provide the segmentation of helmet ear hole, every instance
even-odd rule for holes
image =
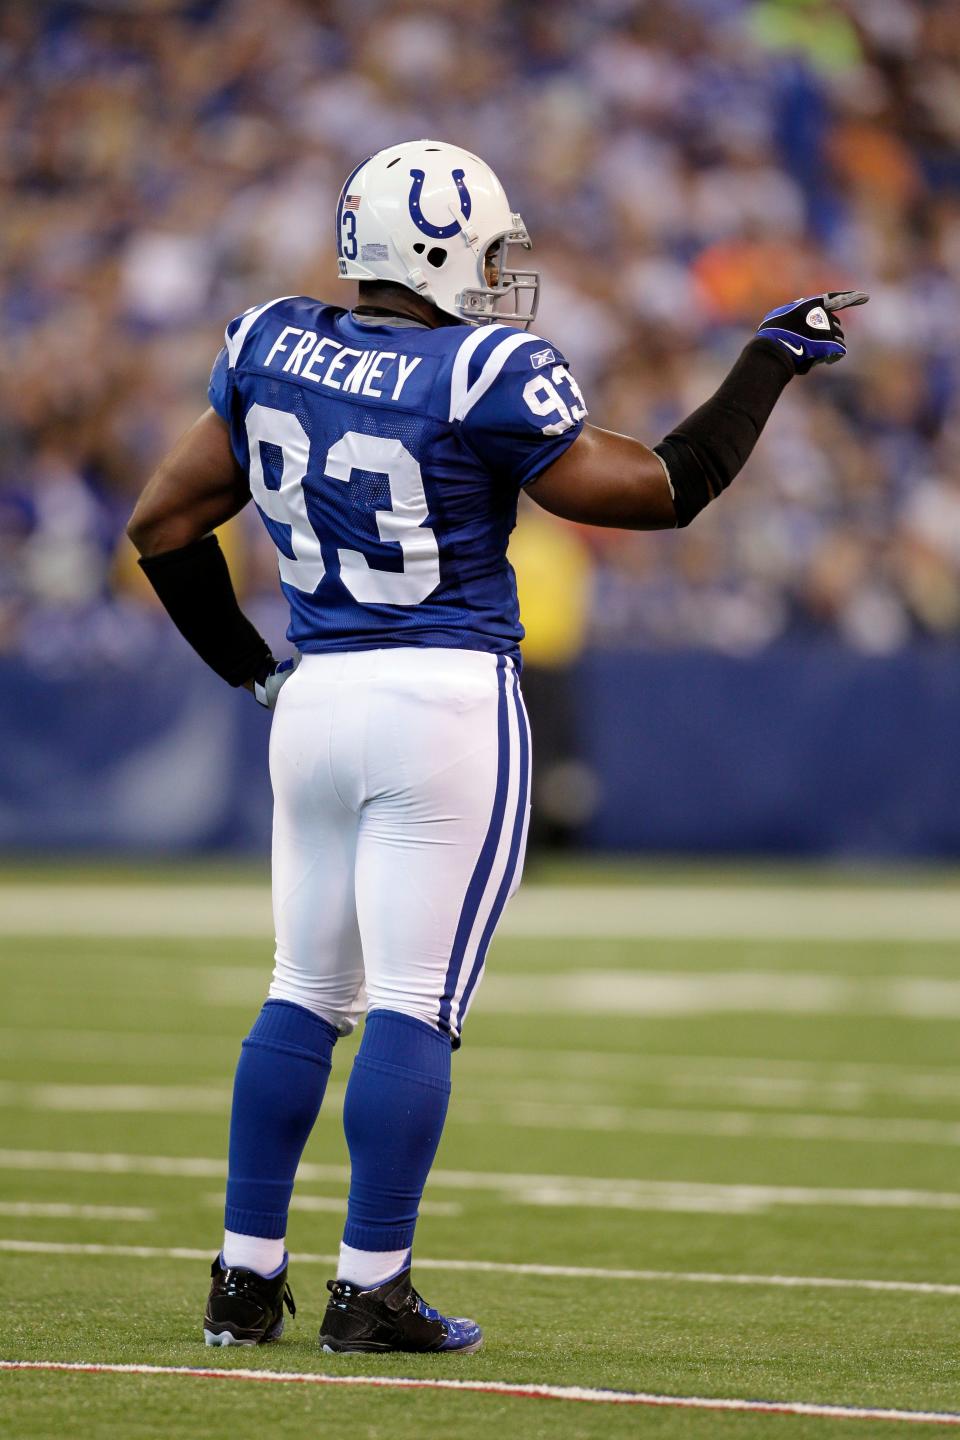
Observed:
[[[412,248],[415,253],[419,255],[423,254],[426,248],[422,242],[417,242],[413,244]]]
[[[436,268],[440,268],[444,263],[447,257],[447,249],[438,246],[430,249],[426,256],[427,262]]]

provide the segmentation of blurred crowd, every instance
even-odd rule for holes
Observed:
[[[204,407],[206,379],[227,319],[270,295],[303,292],[342,303],[351,291],[335,278],[332,213],[343,176],[368,152],[425,133],[475,149],[498,170],[533,236],[545,286],[536,329],[567,354],[596,422],[654,442],[713,389],[764,310],[803,293],[858,286],[874,298],[846,324],[854,359],[792,384],[749,468],[727,495],[681,534],[581,533],[577,542],[590,564],[588,637],[601,644],[706,645],[746,653],[786,634],[824,633],[876,654],[960,629],[960,4],[955,0],[644,0],[317,0],[54,0],[0,10],[0,650],[49,658],[121,655],[158,624],[122,533],[134,498],[160,454]],[[276,611],[275,552],[245,514],[230,541],[241,590],[253,610]]]

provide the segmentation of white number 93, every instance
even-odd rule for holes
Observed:
[[[544,374],[533,377],[527,383],[523,392],[523,398],[530,411],[537,417],[560,416],[540,427],[544,435],[560,435],[588,414],[582,393],[576,381],[564,365],[557,365],[552,368],[549,378]],[[558,386],[565,382],[573,398],[569,405],[563,397]]]

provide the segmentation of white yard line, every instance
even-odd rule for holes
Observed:
[[[156,1219],[156,1210],[141,1207],[53,1202],[0,1201],[0,1217],[11,1218],[40,1218],[148,1222]]]
[[[103,1066],[168,1065],[182,1069],[194,1059],[199,1047],[208,1061],[220,1057],[228,1064],[235,1061],[239,1048],[239,1035],[176,1033],[75,1028],[18,1026],[0,1028],[0,1055],[8,1059],[46,1060]]]
[[[430,1183],[433,1189],[497,1194],[515,1204],[593,1208],[714,1210],[718,1213],[756,1213],[770,1207],[960,1210],[960,1193],[911,1189],[854,1188],[755,1185],[730,1185],[699,1182],[440,1169],[431,1172]],[[224,1177],[225,1163],[201,1157],[140,1156],[122,1153],[41,1151],[0,1149],[0,1169],[86,1173],[119,1173],[177,1177]],[[347,1166],[303,1162],[297,1172],[300,1183],[343,1183],[350,1178]]]
[[[960,1145],[960,1122],[921,1117],[853,1117],[814,1113],[789,1114],[735,1110],[699,1110],[670,1107],[635,1107],[611,1103],[530,1097],[529,1091],[517,1097],[506,1091],[490,1098],[468,1094],[454,1102],[459,1123],[517,1128],[580,1130],[591,1132],[803,1140],[829,1143],[906,1144],[953,1148]],[[231,1093],[223,1086],[190,1087],[155,1085],[36,1085],[0,1081],[0,1108],[75,1113],[226,1113]],[[342,1105],[343,1088],[331,1086],[325,1098],[325,1112],[328,1116]]]
[[[831,1143],[918,1144],[952,1148],[960,1145],[960,1122],[908,1117],[849,1117],[810,1113],[795,1114],[625,1106],[607,1103],[566,1102],[553,1100],[467,1098],[456,1102],[457,1122],[498,1124],[519,1128],[578,1130],[591,1132],[702,1136],[707,1138],[778,1139],[818,1141]]]
[[[499,1072],[512,1065],[524,1071],[557,1070],[568,1078],[573,1071],[635,1079],[648,1076],[673,1082],[687,1079],[696,1072],[704,1072],[702,1084],[713,1086],[719,1078],[739,1083],[846,1086],[902,1091],[905,1086],[929,1099],[960,1095],[960,1068],[933,1068],[907,1061],[877,1062],[790,1059],[774,1056],[735,1056],[579,1049],[491,1046],[472,1038],[460,1055],[458,1062],[471,1067],[489,1065]],[[234,1054],[239,1041],[221,1033],[162,1032],[50,1027],[0,1027],[0,1053],[48,1058],[89,1059],[106,1064],[115,1060],[117,1049],[130,1053],[120,1063],[139,1058],[152,1064],[162,1059],[182,1065],[198,1046],[218,1045]]]
[[[820,1418],[837,1418],[922,1424],[960,1425],[960,1412],[936,1412],[828,1404],[800,1401],[763,1401],[737,1398],[682,1396],[503,1381],[428,1379],[362,1375],[333,1375],[314,1372],[291,1372],[234,1368],[153,1366],[144,1364],[126,1364],[0,1360],[1,1370],[180,1377],[248,1382],[420,1390],[494,1394],[517,1398],[715,1411],[792,1415]]]
[[[768,886],[732,883],[720,885],[632,885],[589,888],[529,886],[521,890],[505,916],[506,932],[516,936],[562,938],[719,939],[790,941],[897,941],[952,940],[960,938],[960,889],[913,886],[896,889],[867,886]]]
[[[231,1099],[231,1088],[220,1083],[197,1086],[162,1085],[34,1084],[0,1080],[0,1108],[68,1113],[228,1113]],[[336,1110],[342,1105],[344,1085],[328,1085],[324,1100],[326,1111]]]
[[[36,1110],[73,1113],[143,1113],[225,1113],[230,1103],[230,1090],[221,1084],[208,1086],[28,1084],[0,1080],[0,1107],[18,1110]]]
[[[940,1021],[960,1018],[960,978],[915,975],[873,976],[775,970],[598,969],[560,970],[539,973],[501,974],[494,969],[484,979],[482,998],[483,1012],[518,1015],[572,1014],[604,1017],[666,1017],[737,1013],[880,1016]],[[265,995],[265,976],[252,966],[204,966],[196,975],[200,1001],[215,1006],[247,1010]]]
[[[820,1103],[846,1111],[860,1108],[877,1096],[926,1101],[960,1101],[960,1069],[934,1069],[905,1062],[830,1062],[699,1055],[651,1054],[640,1052],[542,1049],[485,1045],[471,1040],[458,1061],[474,1083],[489,1083],[483,1072],[491,1068],[495,1082],[531,1099],[557,1097],[557,1080],[583,1095],[585,1087],[613,1090],[612,1081],[649,1085],[686,1095],[731,1096],[764,1109]],[[12,1059],[49,1059],[126,1068],[136,1064],[185,1066],[200,1043],[207,1051],[216,1045],[232,1063],[237,1049],[237,1040],[221,1035],[99,1030],[77,1028],[0,1026],[0,1053]],[[506,1081],[505,1074],[514,1069],[523,1073]]]
[[[932,1099],[960,1096],[960,1068],[934,1068],[905,1061],[877,1062],[789,1059],[767,1056],[748,1057],[695,1054],[655,1053],[605,1050],[504,1047],[471,1042],[462,1052],[465,1065],[490,1065],[499,1072],[513,1065],[527,1075],[538,1070],[559,1071],[564,1078],[579,1078],[580,1073],[633,1080],[640,1078],[671,1083],[700,1083],[712,1087],[716,1082],[807,1087],[849,1087],[857,1094],[863,1089],[913,1094]]]
[[[501,933],[526,938],[740,939],[782,941],[952,941],[960,939],[960,889],[926,886],[770,886],[733,882],[728,884],[612,885],[593,887],[526,885],[507,909]],[[152,936],[178,938],[268,938],[272,933],[270,895],[266,886],[117,883],[48,883],[7,881],[0,884],[0,933],[24,935]]]
[[[292,1198],[290,1208],[295,1211],[310,1213],[327,1213],[344,1214],[347,1208],[346,1197],[331,1197],[294,1194]],[[455,1202],[446,1202],[422,1200],[418,1208],[420,1216],[456,1217],[462,1214],[463,1206]],[[223,1191],[219,1191],[205,1195],[205,1203],[222,1209],[224,1201]]]
[[[783,971],[600,970],[586,969],[540,975],[491,973],[485,981],[482,999],[485,1012],[535,1015],[565,1013],[605,1017],[667,1017],[738,1013],[880,1016],[940,1021],[960,1018],[960,979],[917,976],[858,976],[811,972]]]
[[[510,1091],[535,1099],[534,1088],[549,1085],[554,1096],[560,1086],[580,1091],[581,1098],[595,1090],[607,1090],[617,1100],[626,1086],[660,1089],[678,1097],[731,1098],[763,1110],[818,1105],[850,1113],[880,1099],[922,1102],[960,1102],[960,1069],[934,1068],[908,1063],[782,1060],[778,1057],[740,1057],[634,1053],[619,1051],[562,1050],[489,1046],[468,1041],[460,1062],[474,1085],[497,1083],[504,1101]]]
[[[185,1178],[223,1178],[227,1175],[225,1161],[203,1157],[145,1156],[125,1153],[56,1151],[16,1149],[0,1149],[0,1170],[40,1171],[96,1174],[133,1174]],[[330,1178],[338,1179],[347,1174],[346,1167],[334,1167],[338,1173]],[[322,1178],[306,1176],[307,1166],[300,1165],[299,1178]]]
[[[578,1179],[572,1187],[557,1179],[503,1189],[515,1204],[547,1207],[758,1215],[775,1207],[822,1208],[960,1210],[960,1194],[912,1190],[846,1189],[703,1184],[665,1181],[623,1182],[600,1180],[588,1185]],[[435,1176],[435,1183],[442,1188],[444,1181]]]
[[[424,1258],[417,1256],[416,1268],[440,1271],[579,1280],[591,1279],[658,1284],[680,1283],[707,1286],[731,1286],[741,1288],[806,1289],[910,1294],[960,1297],[960,1283],[922,1282],[861,1278],[660,1270],[499,1262],[482,1260]],[[108,1257],[161,1260],[210,1261],[210,1249],[8,1239],[0,1238],[0,1253],[45,1254],[81,1257]],[[292,1252],[292,1263],[307,1265],[336,1265],[338,1255]]]

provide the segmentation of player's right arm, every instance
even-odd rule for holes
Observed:
[[[248,471],[237,458],[230,430],[234,362],[245,337],[261,314],[276,302],[268,302],[231,321],[225,336],[226,343],[215,360],[208,390],[211,405],[163,460],[141,494],[126,530],[140,556],[141,567],[180,633],[206,663],[231,686],[249,688],[259,703],[272,710],[280,689],[300,658],[277,663],[268,645],[240,608],[215,530],[239,512],[251,499]]]
[[[292,662],[279,667],[268,646],[238,605],[224,554],[213,531],[240,511],[250,499],[249,480],[233,455],[227,425],[211,407],[198,419],[161,463],[140,496],[126,530],[140,556],[140,564],[162,604],[185,639],[211,668],[231,685],[251,689],[260,703],[271,709]]]
[[[843,332],[835,312],[867,301],[863,292],[840,292],[794,302],[769,313],[715,394],[652,449],[632,438],[586,425],[571,445],[527,486],[528,494],[544,508],[563,518],[593,525],[648,530],[685,526],[728,486],[746,462],[776,402],[789,380],[820,363],[832,363],[846,354]]]
[[[211,407],[207,409],[161,462],[140,495],[126,531],[142,557],[151,557],[198,541],[238,513],[250,499],[249,481],[233,455],[227,425]]]

